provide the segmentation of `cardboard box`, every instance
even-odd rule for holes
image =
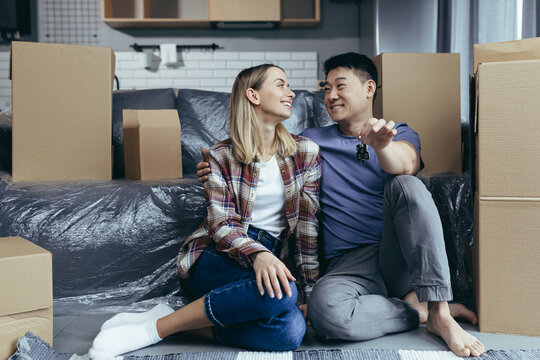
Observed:
[[[540,227],[540,199],[535,201],[502,199],[498,200],[485,200],[477,196],[475,203],[476,218],[475,225],[475,244],[473,248],[473,260],[475,271],[475,285],[480,331],[535,336],[540,336],[540,314],[538,307],[540,300]]]
[[[473,47],[473,72],[476,72],[479,63],[524,60],[531,60],[540,59],[540,37],[534,38],[519,40],[502,42],[479,44],[475,44]]]
[[[379,71],[379,80],[376,99],[374,105],[374,117],[397,122],[405,122],[419,134],[421,142],[421,154],[425,167],[421,174],[426,175],[442,172],[461,173],[462,140],[461,134],[460,80],[459,54],[403,53],[383,53],[373,59]]]
[[[112,176],[111,166],[112,116],[112,91],[115,61],[114,52],[109,48],[25,42],[12,42],[10,62],[10,78],[12,82],[13,127],[12,132],[13,141],[12,146],[13,150],[12,173],[14,181],[62,181],[85,180],[110,180]]]
[[[52,256],[50,252],[20,237],[0,238],[0,359],[5,359],[15,352],[18,338],[30,331],[52,345],[53,337],[53,306],[52,283]]]
[[[475,285],[480,331],[536,336],[540,336],[540,314],[537,310],[540,297],[540,207],[540,166],[538,162],[540,147],[536,134],[540,131],[539,117],[540,111],[540,60],[480,63],[475,77],[476,91],[475,125],[477,153],[476,170],[477,191],[475,201],[475,244],[473,248],[473,262],[475,270]]]
[[[476,123],[474,127],[477,134],[476,144],[477,148],[477,188],[481,197],[515,197],[540,198],[540,167],[539,163],[540,145],[538,138],[540,131],[540,60],[482,63],[476,75],[477,99]]]
[[[181,135],[181,128],[177,110],[123,110],[124,144],[125,174],[126,179],[145,180],[151,180],[177,178],[182,178]]]

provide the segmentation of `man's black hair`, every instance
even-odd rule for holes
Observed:
[[[331,57],[324,62],[324,68],[325,76],[327,77],[329,72],[334,69],[341,67],[345,67],[354,71],[362,81],[373,80],[377,85],[378,79],[378,72],[376,67],[372,60],[366,56],[355,52],[350,52]]]

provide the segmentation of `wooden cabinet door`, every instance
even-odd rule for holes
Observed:
[[[281,21],[281,0],[209,0],[209,21]]]

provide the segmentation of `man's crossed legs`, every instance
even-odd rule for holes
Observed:
[[[308,316],[315,331],[321,336],[328,339],[365,340],[376,338],[387,334],[415,329],[421,323],[425,322],[428,331],[442,338],[453,352],[460,356],[478,356],[485,351],[483,345],[473,336],[463,330],[453,317],[460,317],[476,324],[476,315],[461,304],[448,304],[452,297],[449,271],[440,217],[430,194],[420,180],[412,176],[402,175],[395,177],[386,184],[384,197],[383,236],[381,244],[369,244],[358,247],[343,255],[329,261],[327,274],[316,283],[308,303]]]

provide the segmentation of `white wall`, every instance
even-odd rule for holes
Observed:
[[[317,90],[318,70],[319,59],[316,52],[255,52],[227,52],[218,50],[214,52],[189,51],[179,56],[179,66],[175,68],[168,68],[161,62],[157,71],[150,71],[145,69],[145,54],[132,51],[124,51],[116,52],[116,74],[119,80],[121,90],[134,89],[161,88],[187,88],[217,91],[230,92],[235,78],[239,71],[247,67],[264,63],[273,63],[285,68],[292,90]],[[11,82],[8,78],[9,60],[9,52],[4,51],[0,53],[0,110],[11,104]]]
[[[437,34],[438,0],[375,0],[375,24],[376,28],[375,40],[376,54],[394,52],[437,52]]]

